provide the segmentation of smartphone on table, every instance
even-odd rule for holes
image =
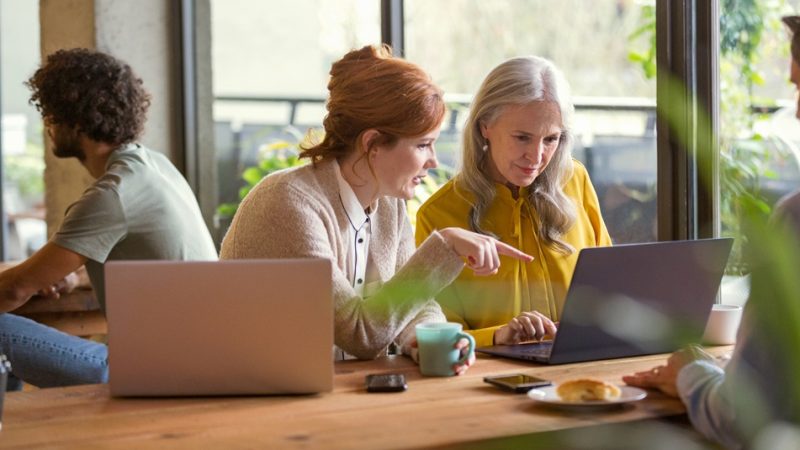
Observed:
[[[368,392],[401,392],[406,390],[407,386],[404,375],[399,373],[389,373],[385,374],[371,374],[366,376],[366,388]]]
[[[532,389],[552,385],[551,381],[538,377],[525,374],[504,374],[506,375],[488,376],[483,378],[485,382],[506,390],[517,393],[525,393]]]

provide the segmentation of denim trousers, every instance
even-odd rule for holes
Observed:
[[[13,376],[37,387],[53,387],[83,384],[106,383],[108,378],[108,353],[106,345],[70,335],[26,318],[7,313],[0,315],[0,351],[7,356],[11,364]]]

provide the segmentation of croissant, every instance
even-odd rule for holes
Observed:
[[[557,387],[556,391],[563,401],[570,402],[603,401],[614,400],[619,398],[621,394],[620,388],[613,384],[598,379],[588,378],[581,378],[563,382]]]

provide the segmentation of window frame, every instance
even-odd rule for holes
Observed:
[[[2,147],[2,136],[0,136],[0,261],[7,261],[7,253],[8,249],[7,245],[8,229],[8,217],[5,206],[4,197],[5,172],[4,155],[4,151]],[[0,89],[0,118],[3,114],[2,107],[2,89]],[[3,56],[0,49],[0,62]],[[2,40],[2,33],[0,33],[0,40]],[[0,135],[2,134],[2,130],[0,128]]]
[[[659,132],[657,138],[657,212],[658,241],[717,237],[720,233],[719,216],[719,147],[716,138],[719,127],[719,0],[656,0],[657,63],[659,68],[656,105],[667,105],[669,99],[680,98],[680,108],[669,112],[670,122],[663,107],[657,107],[656,119]],[[213,93],[211,89],[210,21],[210,0],[182,0],[178,6],[181,29],[178,41],[182,64],[179,79],[182,94],[183,156],[179,164],[198,197],[206,220],[212,227],[216,201],[215,150],[213,146]],[[381,34],[383,43],[392,46],[397,55],[404,55],[404,0],[381,0]],[[681,83],[668,83],[665,74]],[[681,143],[680,135],[689,136]]]
[[[719,129],[719,0],[656,0],[656,28],[658,77],[657,82],[657,124],[659,131],[657,139],[657,155],[658,239],[663,240],[710,238],[719,236],[719,147],[716,139]],[[670,99],[680,98],[678,110],[665,111],[664,105],[670,105]],[[682,143],[681,134],[687,137]]]

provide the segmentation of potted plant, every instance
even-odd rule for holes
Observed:
[[[322,133],[321,129],[310,128],[304,136],[295,129],[288,126],[287,130],[298,139],[291,141],[282,139],[269,142],[261,146],[258,153],[259,157],[255,165],[249,166],[242,171],[241,178],[244,182],[238,193],[238,200],[234,202],[227,202],[220,204],[217,208],[214,219],[214,223],[217,233],[217,237],[220,242],[227,230],[241,202],[254,187],[266,176],[277,171],[307,163],[299,159],[299,154],[303,146],[312,145],[320,140]]]

